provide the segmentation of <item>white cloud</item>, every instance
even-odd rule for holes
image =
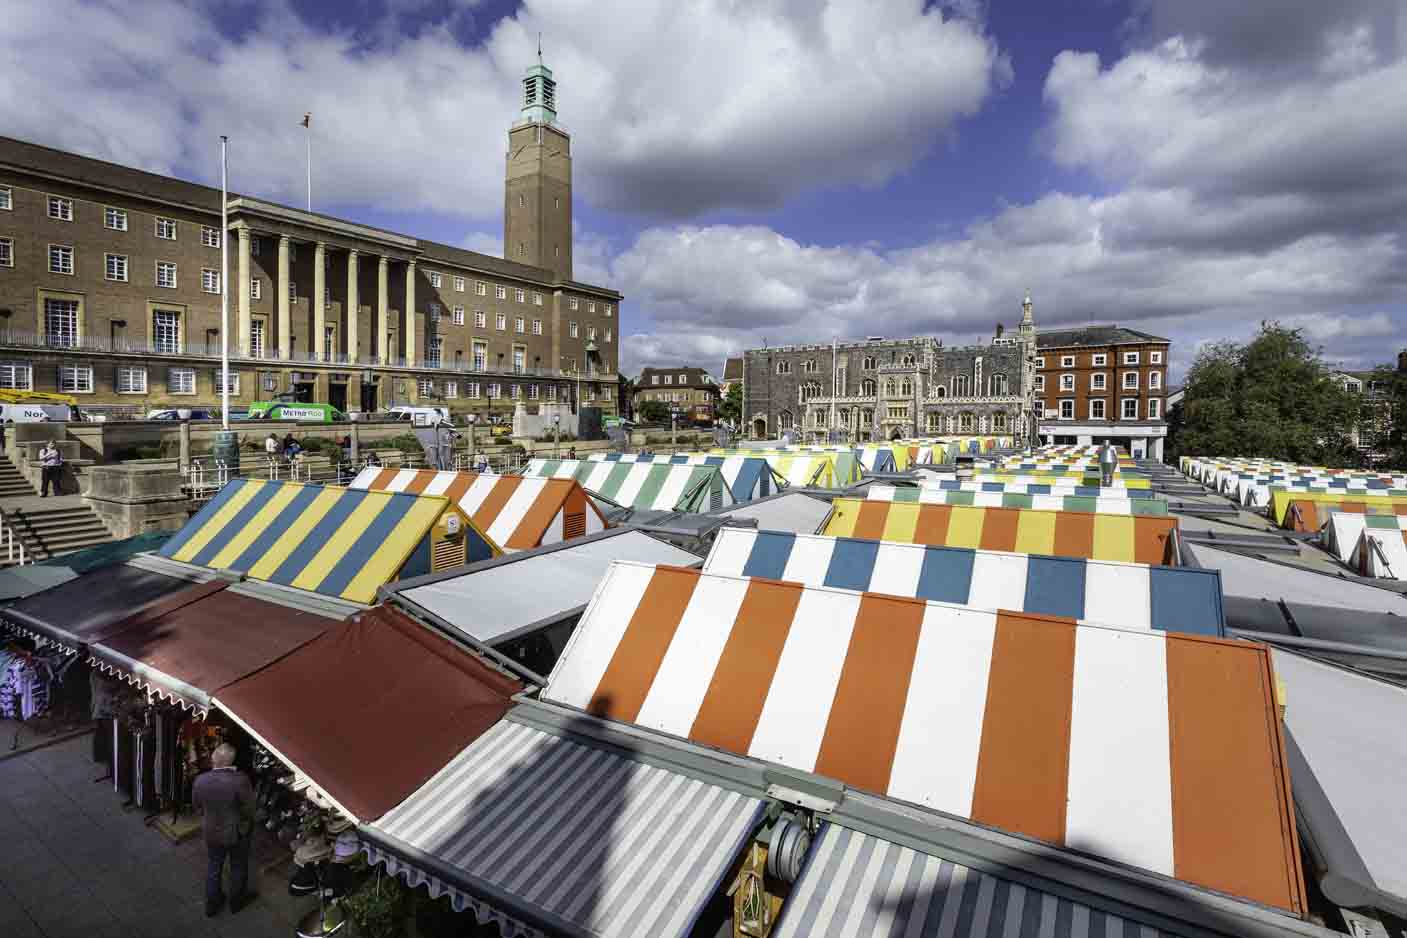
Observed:
[[[163,0],[9,0],[0,45],[7,80],[0,84],[0,126],[9,134],[165,173],[185,168],[210,179],[219,134],[231,136],[233,187],[289,201],[302,197],[304,136],[297,124],[305,110],[314,113],[314,203],[496,219],[501,211],[504,135],[520,104],[520,80],[542,30],[547,60],[557,73],[562,123],[574,133],[577,192],[609,208],[674,216],[722,206],[765,207],[815,185],[879,182],[912,165],[963,115],[975,112],[1009,68],[978,22],[914,0],[834,0],[812,3],[645,0],[527,0],[514,15],[499,20],[479,45],[465,46],[455,26],[465,4],[449,4],[444,20],[409,35],[371,25],[353,32],[313,29],[280,0],[240,5],[240,38],[222,36],[213,14],[228,7]],[[428,0],[397,0],[387,11],[387,23],[435,8]]]
[[[1327,342],[1342,339],[1375,338],[1395,335],[1400,328],[1386,312],[1378,311],[1365,316],[1355,317],[1338,314],[1310,313],[1280,317],[1280,323],[1288,327],[1300,328],[1311,338],[1321,342]]]

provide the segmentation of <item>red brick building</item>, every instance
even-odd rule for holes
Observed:
[[[1037,333],[1035,395],[1040,431],[1047,442],[1089,445],[1112,439],[1115,445],[1138,456],[1161,460],[1167,429],[1165,419],[1170,340],[1113,324],[1041,331]]]

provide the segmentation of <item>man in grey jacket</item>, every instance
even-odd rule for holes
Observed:
[[[206,893],[206,916],[214,916],[225,902],[222,884],[223,869],[227,856],[230,864],[230,909],[232,914],[237,913],[257,896],[247,890],[249,853],[254,825],[255,798],[249,778],[234,766],[236,751],[232,745],[222,744],[212,753],[212,769],[196,778],[193,787],[193,801],[204,813],[203,833],[208,853]]]

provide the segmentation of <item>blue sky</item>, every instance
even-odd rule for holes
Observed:
[[[302,112],[314,112],[314,207],[428,238],[499,253],[505,130],[516,114],[517,83],[542,32],[546,61],[557,72],[561,121],[573,133],[578,277],[622,290],[623,367],[686,362],[714,368],[745,346],[872,334],[930,334],[965,343],[1017,318],[1024,290],[1032,290],[1039,326],[1110,320],[1173,338],[1175,378],[1202,342],[1247,336],[1265,318],[1297,325],[1349,367],[1387,360],[1402,342],[1407,165],[1407,15],[1400,0],[1259,0],[1026,0],[691,0],[234,0],[13,0],[0,45],[13,80],[0,87],[0,126],[13,135],[203,182],[214,180],[217,135],[232,136],[232,187],[294,204],[303,202]],[[56,44],[67,50],[65,69],[52,68]]]

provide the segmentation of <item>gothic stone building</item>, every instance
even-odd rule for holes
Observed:
[[[990,344],[949,348],[933,336],[895,340],[879,338],[828,345],[801,345],[749,350],[744,353],[743,421],[749,435],[758,440],[790,433],[806,441],[834,440],[867,441],[937,434],[1002,434],[1025,438],[1033,428],[1034,332],[1029,296],[1017,335],[1004,337],[1000,328]]]

